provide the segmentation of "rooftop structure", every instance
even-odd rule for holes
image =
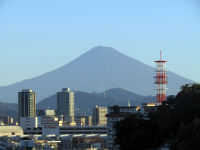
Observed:
[[[33,92],[32,89],[22,89],[22,92]]]
[[[36,110],[37,117],[38,116],[54,116],[56,114],[55,111],[56,110]]]

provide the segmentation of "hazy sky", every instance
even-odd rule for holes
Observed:
[[[121,0],[0,0],[0,86],[7,85],[13,83],[39,75],[57,68],[71,61],[78,56],[90,49],[96,46],[110,46],[127,55],[143,62],[151,66],[155,65],[153,61],[159,58],[159,51],[163,50],[164,57],[169,61],[167,65],[167,69],[197,82],[200,81],[200,3],[198,0]]]

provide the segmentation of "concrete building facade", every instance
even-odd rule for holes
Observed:
[[[85,126],[86,118],[85,116],[75,116],[76,127],[77,126]]]
[[[20,122],[20,118],[23,117],[36,117],[36,96],[35,92],[34,92],[30,89],[22,89],[22,91],[20,92],[18,92],[18,114],[19,124]]]
[[[72,90],[71,92],[69,88],[63,88],[61,92],[57,92],[57,111],[58,115],[63,115],[64,117],[64,121],[72,123],[74,122],[74,93]]]
[[[77,126],[92,126],[92,116],[75,116],[76,127]]]
[[[101,126],[105,126],[107,124],[107,120],[106,116],[107,112],[107,107],[99,107],[97,106],[93,108],[93,125]]]
[[[55,116],[43,116],[42,119],[42,135],[59,135],[59,126],[62,126],[62,122],[63,124],[62,120],[59,120],[59,118]]]
[[[86,126],[92,126],[92,116],[86,116],[85,123]]]
[[[124,118],[136,113],[140,110],[140,106],[121,106],[115,105],[111,107],[108,107],[108,114],[106,115],[107,117],[107,144],[108,150],[120,150],[119,145],[115,144],[115,140],[116,136],[115,137],[116,131],[114,127],[116,123],[124,119]]]
[[[38,126],[38,117],[21,117],[20,120],[20,127],[21,127],[25,130],[27,130],[28,128],[28,130],[37,128]]]

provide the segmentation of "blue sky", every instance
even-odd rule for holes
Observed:
[[[57,68],[71,61],[88,50],[96,46],[110,46],[127,55],[143,62],[151,66],[155,66],[153,61],[159,58],[159,51],[163,50],[164,57],[169,61],[167,65],[168,70],[172,71],[178,74],[198,82],[200,81],[200,67],[199,69],[200,61],[200,1],[198,0],[131,0],[78,0],[16,0],[0,0],[0,80],[0,86],[11,84],[22,80],[34,77]]]

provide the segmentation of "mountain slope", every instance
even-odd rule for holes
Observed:
[[[146,96],[148,97],[138,95],[131,92],[123,89],[121,88],[113,88],[115,89],[110,89],[106,91],[105,90],[106,96],[102,93],[91,93],[83,92],[79,91],[75,92],[75,114],[78,115],[92,115],[92,108],[96,106],[96,105],[104,107],[115,105],[118,105],[127,106],[129,100],[131,105],[137,106],[144,102],[154,102],[156,101],[156,97],[152,97]],[[0,102],[0,120],[2,120],[2,118],[5,122],[8,116],[13,117],[17,122],[17,104],[15,103],[4,103]],[[56,94],[55,94],[51,96],[47,98],[46,98],[38,103],[37,104],[37,110],[40,109],[52,109],[56,110],[57,108],[57,99]]]
[[[125,90],[121,88],[112,88],[114,89],[110,89],[104,92],[99,94],[101,96],[105,96],[113,99],[117,102],[119,102],[119,103],[123,101],[127,103],[124,105],[127,105],[129,100],[129,102],[133,102],[133,103],[137,101],[139,101],[145,98],[145,96],[140,96],[142,95],[135,94],[129,91]]]
[[[17,103],[4,103],[0,102],[0,120],[4,120],[4,122],[7,122],[7,116],[11,117],[9,118],[14,118],[15,121],[19,121],[17,119],[18,115],[17,117],[18,113],[17,115],[18,110],[18,106]]]
[[[91,92],[97,92],[112,88],[120,87],[141,95],[152,95],[155,93],[154,89],[155,87],[153,83],[153,77],[155,73],[153,68],[138,61],[134,59],[120,53],[110,47],[104,47],[100,46],[92,49],[82,55],[73,61],[55,70],[34,78],[30,79],[4,87],[0,87],[0,101],[17,102],[17,92],[25,88],[30,88],[34,90],[37,94],[37,100],[39,101],[59,91],[64,87],[69,87],[72,89],[77,89],[82,91]],[[180,86],[186,83],[191,83],[192,81],[184,78],[175,74],[171,72],[168,72],[169,79],[169,83],[168,87],[169,89],[168,94],[175,94],[179,90]]]
[[[76,91],[74,97],[75,95],[75,114],[78,115],[88,115],[88,114],[92,115],[92,108],[96,106],[97,105],[103,107],[103,106],[107,106],[111,105],[118,104],[116,101],[111,98],[99,96],[100,95],[87,93],[86,92]],[[57,98],[56,94],[53,95],[41,101],[37,104],[37,109],[52,109],[56,110],[57,108]]]
[[[142,104],[140,103],[149,102],[156,102],[156,97],[148,96],[143,96],[135,94],[129,91],[125,90],[121,88],[113,88],[115,89],[110,89],[104,92],[107,94],[105,96],[104,93],[90,93],[78,91],[75,92],[75,114],[78,115],[92,115],[93,106],[94,107],[97,105],[103,107],[105,107],[115,105],[127,106],[129,101],[132,106],[137,106]],[[37,104],[37,109],[52,109],[56,110],[57,108],[57,98],[56,94],[53,95],[41,101]]]

